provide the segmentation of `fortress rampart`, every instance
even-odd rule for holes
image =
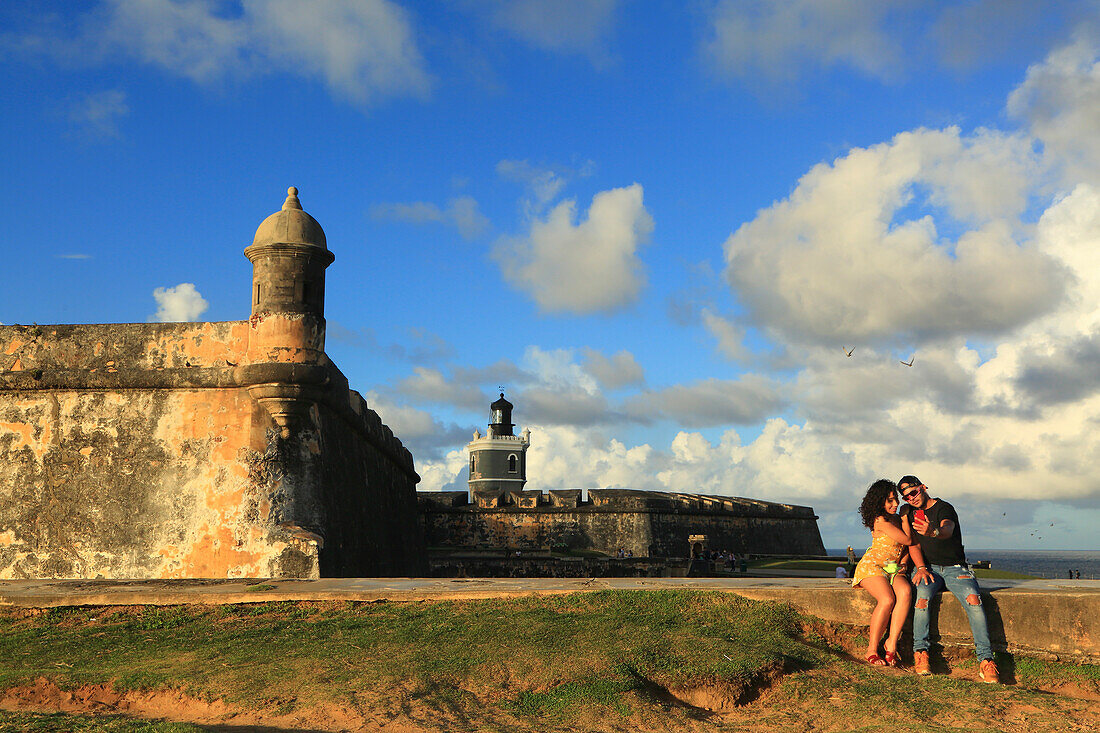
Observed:
[[[414,459],[324,353],[323,270],[332,259],[318,224],[300,209],[294,189],[283,208],[263,223],[247,253],[255,262],[252,317],[245,321],[202,323],[0,326],[0,578],[151,578],[377,576],[418,574],[425,568],[416,512]]]
[[[686,558],[691,550],[689,536],[706,535],[707,549],[762,554],[826,554],[812,508],[732,497],[617,489],[590,489],[584,501],[581,489],[538,491],[418,492],[419,517],[428,548],[477,549],[504,548],[511,550],[580,549],[615,554],[620,548],[638,557]]]

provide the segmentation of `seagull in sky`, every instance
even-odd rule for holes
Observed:
[[[845,351],[847,357],[851,357],[854,351],[854,346],[852,350],[848,350],[845,346],[841,348]]]
[[[908,362],[902,361],[899,362],[905,366],[912,367],[913,363],[915,359],[915,357],[911,357],[911,358]]]

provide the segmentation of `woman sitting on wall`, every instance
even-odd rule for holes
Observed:
[[[853,587],[862,587],[874,597],[877,604],[871,615],[866,661],[873,666],[898,666],[897,644],[912,602],[912,587],[905,571],[899,564],[906,547],[915,542],[908,518],[896,515],[899,504],[896,485],[888,479],[878,479],[868,488],[859,509],[864,525],[872,530],[872,543],[857,565],[852,581]],[[878,646],[889,621],[889,633],[885,642],[885,659],[878,657]]]

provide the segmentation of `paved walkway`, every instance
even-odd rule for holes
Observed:
[[[0,580],[0,606],[41,607],[90,605],[134,605],[219,604],[299,600],[410,601],[516,597],[526,595],[548,595],[607,589],[700,589],[738,592],[784,589],[784,595],[801,592],[851,591],[848,581],[831,578],[764,577],[758,574],[753,577],[737,578],[612,578],[578,579],[524,578],[328,578],[316,580],[221,580]],[[982,580],[983,590],[1011,589],[1026,592],[1087,594],[1094,597],[1100,611],[1100,580]]]

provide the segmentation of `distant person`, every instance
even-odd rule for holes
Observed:
[[[1076,578],[1074,579],[1081,579],[1080,573],[1079,569],[1075,571],[1076,575]]]
[[[857,563],[857,559],[853,549],[850,544],[847,548],[847,562],[845,566],[848,577],[850,577],[854,574]]]
[[[914,542],[912,531],[908,518],[897,515],[899,504],[896,485],[888,479],[879,479],[870,485],[858,509],[863,522],[872,531],[872,543],[857,565],[852,581],[853,587],[861,587],[869,592],[876,602],[870,621],[870,628],[865,660],[872,666],[899,666],[897,646],[912,600],[912,587],[900,564],[907,547]],[[889,626],[884,646],[884,658],[878,656],[878,646]]]
[[[850,577],[846,567],[842,565],[838,565],[835,569],[835,577],[838,579],[846,579]]]
[[[739,565],[740,567],[740,571],[743,575],[747,573],[747,556],[742,555],[740,559]]]
[[[945,588],[952,592],[966,611],[979,661],[979,678],[986,683],[999,683],[999,675],[991,647],[986,616],[982,605],[980,588],[965,558],[961,529],[956,511],[947,501],[929,496],[926,486],[914,475],[905,475],[897,484],[906,503],[901,516],[910,518],[917,542],[910,547],[910,555],[916,567],[912,578],[918,592],[913,614],[914,668],[918,675],[931,675],[929,656],[929,605],[931,600]]]

